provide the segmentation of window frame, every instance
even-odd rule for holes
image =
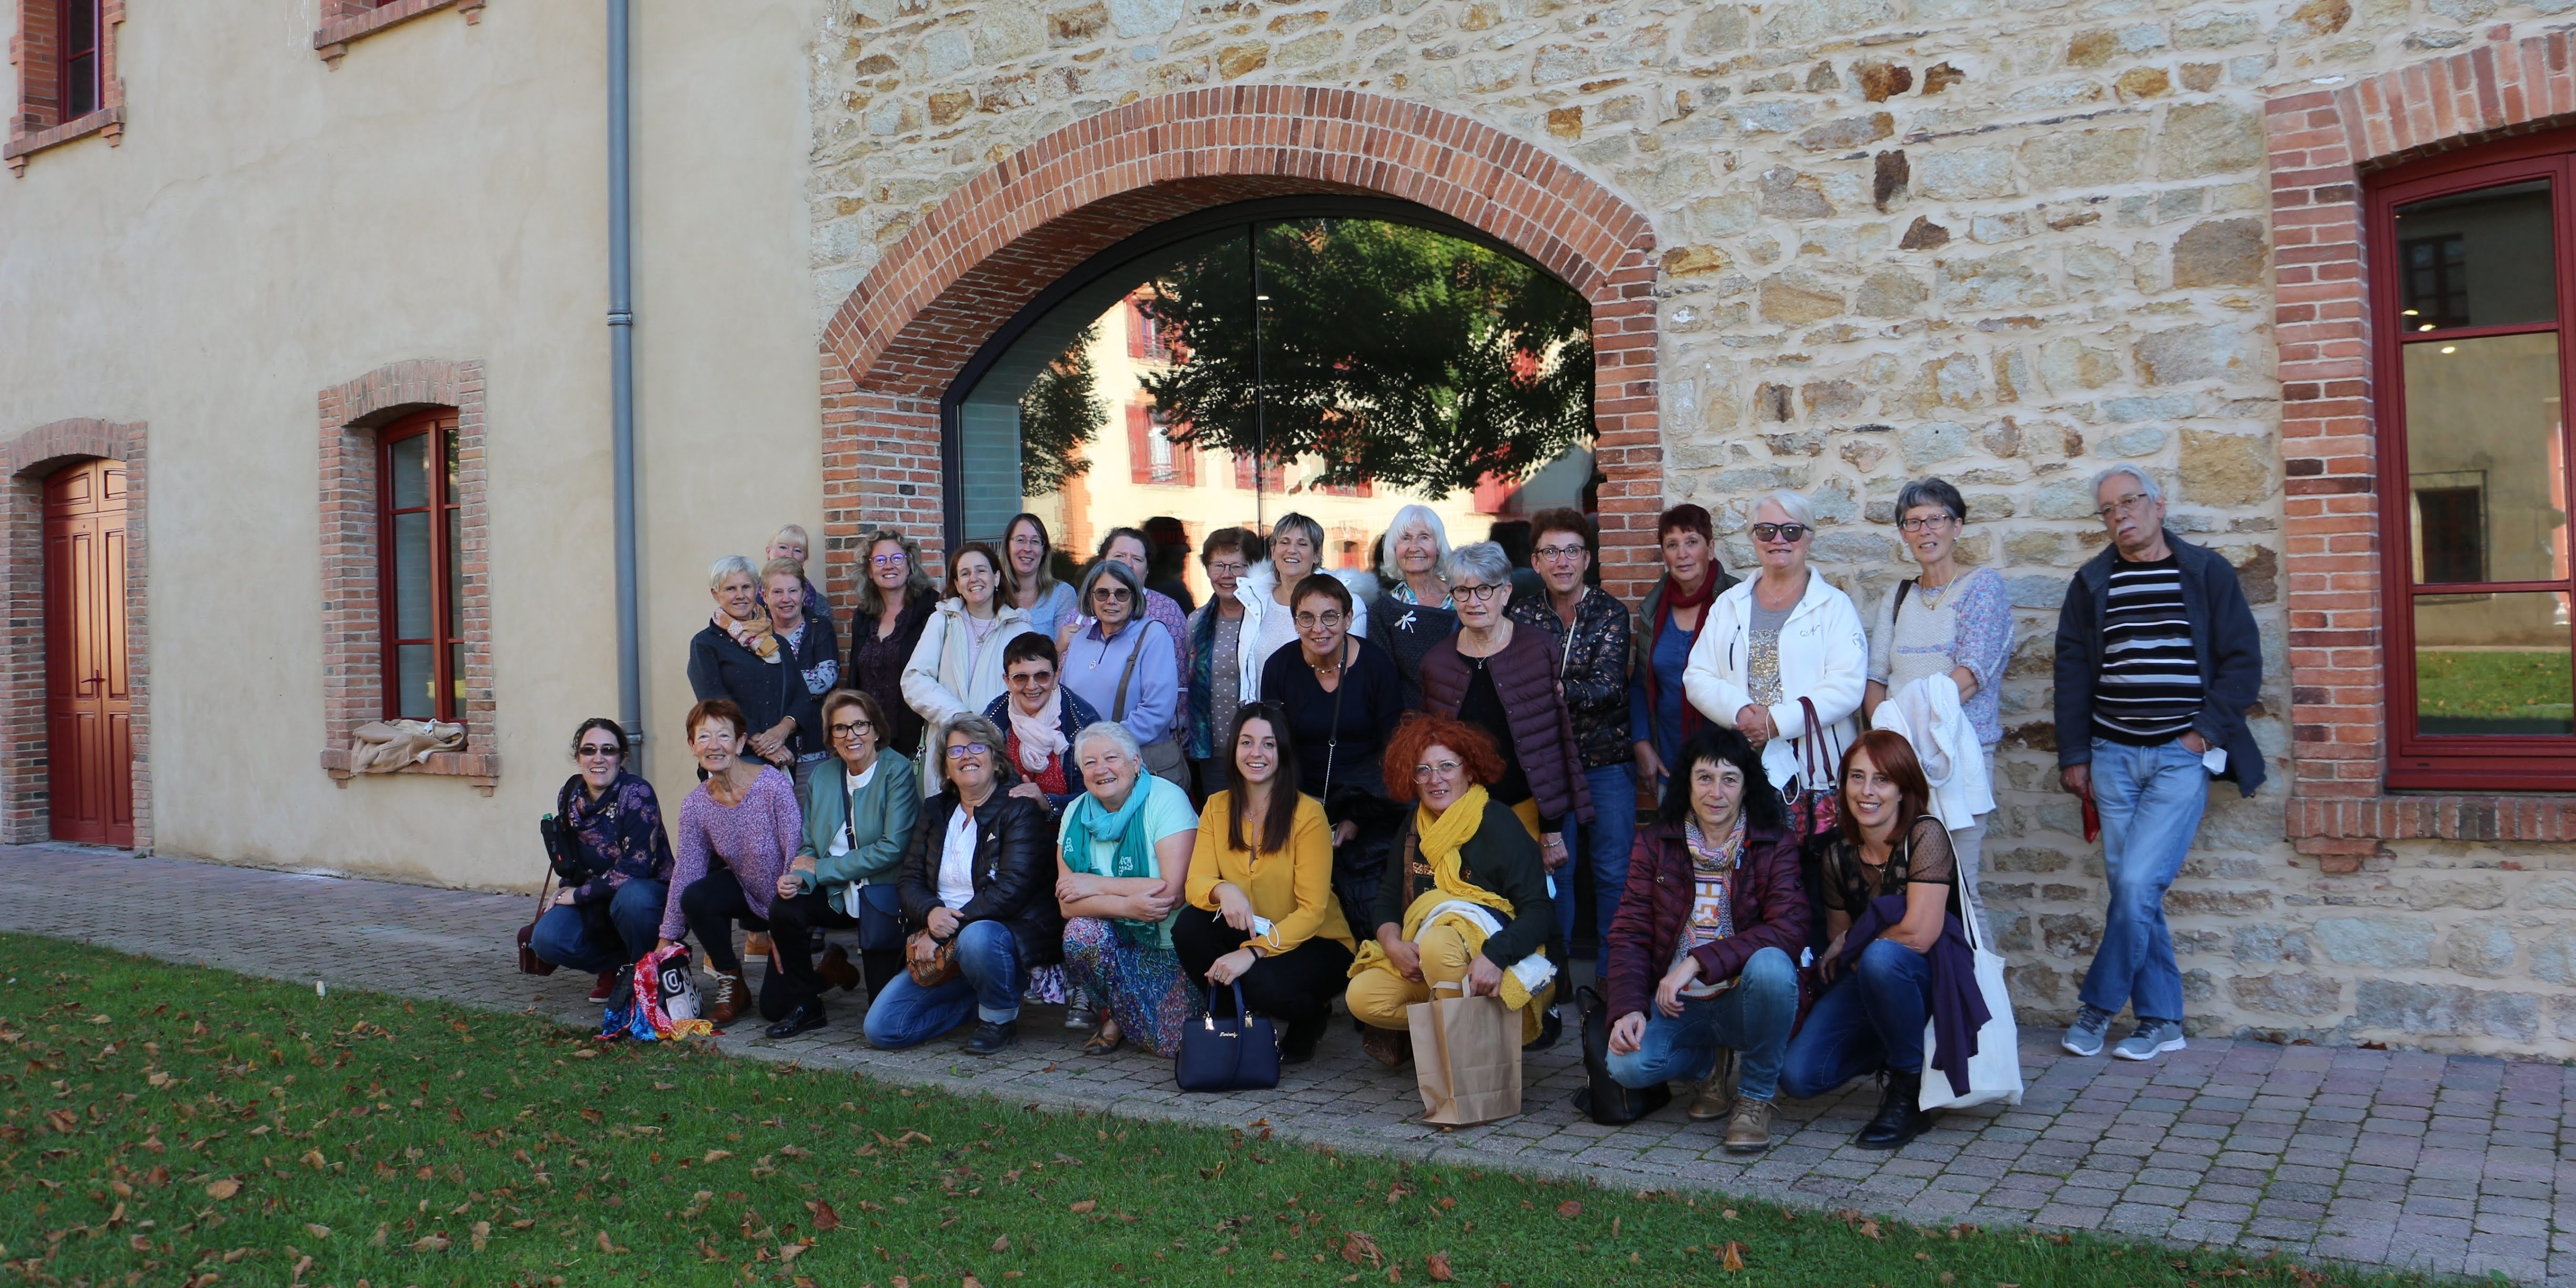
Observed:
[[[104,78],[106,9],[105,0],[57,0],[54,13],[56,55],[55,75],[58,124],[68,123],[102,110],[106,106]],[[76,10],[85,12],[89,19],[88,44],[78,49],[73,48],[71,38],[72,16]],[[75,64],[84,57],[88,62],[86,73],[76,77]],[[87,96],[85,105],[75,107],[81,102],[84,88]]]
[[[2564,593],[2576,604],[2576,559],[2566,575],[2555,579],[2419,584],[2414,571],[2415,539],[2405,394],[2405,351],[2408,345],[2554,332],[2558,339],[2561,412],[2558,419],[2561,496],[2576,497],[2576,427],[2565,411],[2576,403],[2576,230],[2576,131],[2514,139],[2392,167],[2365,180],[2366,325],[2376,378],[2369,391],[2377,432],[2384,691],[2385,787],[2394,791],[2576,791],[2576,735],[2429,735],[2418,732],[2415,604],[2421,595]],[[2557,307],[2551,321],[2409,332],[2400,316],[2405,299],[2395,213],[2399,206],[2537,179],[2549,180]],[[2576,514],[2569,515],[2569,534],[2576,537]]]
[[[459,665],[465,644],[462,607],[455,599],[456,563],[463,551],[449,549],[448,532],[455,531],[462,542],[462,503],[454,493],[443,462],[456,445],[458,412],[444,408],[402,418],[375,434],[377,606],[382,719],[419,719],[403,713],[399,661],[402,646],[427,644],[431,651],[433,698],[431,720],[463,725]],[[433,516],[429,534],[429,637],[398,637],[399,612],[395,520],[399,515],[424,512]],[[425,436],[429,438],[426,501],[423,506],[395,508],[393,491],[393,451],[399,443]]]

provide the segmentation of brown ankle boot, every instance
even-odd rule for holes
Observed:
[[[1365,1052],[1383,1066],[1392,1069],[1401,1067],[1412,1059],[1410,1031],[1403,1032],[1367,1025],[1362,1028],[1361,1044]]]
[[[734,971],[719,975],[714,999],[708,1017],[718,1030],[727,1027],[751,1005],[752,994],[738,966]]]
[[[861,983],[861,974],[857,966],[851,963],[844,949],[835,944],[823,951],[817,964],[817,971],[828,985],[847,991],[854,991]]]

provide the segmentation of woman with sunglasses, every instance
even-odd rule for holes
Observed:
[[[1187,770],[1179,739],[1182,713],[1178,666],[1169,629],[1143,615],[1145,592],[1140,574],[1118,559],[1101,559],[1091,564],[1080,584],[1080,605],[1091,621],[1064,649],[1061,684],[1108,720],[1123,725],[1138,743],[1149,771],[1186,791]]]
[[[1719,595],[1691,652],[1684,678],[1689,702],[1707,719],[1740,732],[1760,752],[1769,781],[1787,797],[1795,790],[1831,793],[1843,750],[1851,742],[1866,683],[1868,644],[1858,613],[1848,596],[1813,571],[1808,561],[1814,534],[1813,509],[1802,495],[1782,489],[1762,497],[1754,506],[1750,531],[1757,557],[1758,574]],[[1800,782],[1801,765],[1813,759],[1820,782]],[[1817,727],[1808,727],[1809,707]]]
[[[886,714],[873,696],[843,688],[827,695],[821,708],[838,770],[812,773],[802,791],[803,843],[779,881],[770,917],[777,969],[765,978],[761,1000],[764,1017],[775,1021],[767,1036],[780,1040],[825,1024],[821,998],[828,986],[855,989],[862,976],[838,946],[827,949],[818,967],[812,953],[822,930],[857,928],[869,996],[880,994],[901,970],[901,908],[896,886],[900,861],[910,842],[922,801],[912,764],[880,742]]]
[[[588,875],[578,885],[565,885],[531,935],[530,948],[541,961],[598,974],[591,1000],[605,1000],[613,990],[618,969],[633,964],[653,948],[674,859],[653,786],[625,769],[630,743],[617,721],[597,716],[578,727],[573,752],[578,770],[560,789],[555,814],[566,858],[574,859]]]

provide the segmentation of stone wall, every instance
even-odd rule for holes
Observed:
[[[2547,30],[2576,0],[2292,0],[2189,4],[2136,0],[1787,0],[1759,5],[1478,0],[1353,0],[1316,4],[1142,0],[839,0],[817,49],[813,191],[817,311],[826,316],[940,197],[1049,132],[1137,98],[1226,82],[1342,86],[1425,103],[1484,121],[1577,167],[1647,214],[1657,228],[1666,493],[1715,510],[1730,566],[1749,564],[1745,506],[1763,489],[1801,488],[1825,520],[1817,557],[1869,609],[1909,569],[1889,521],[1903,479],[1938,472],[1961,485],[1973,508],[1967,555],[2004,571],[2022,620],[2003,703],[2008,731],[1986,888],[2027,1017],[2063,1019],[2100,928],[2101,864],[2055,780],[2047,675],[2054,617],[2069,571],[2100,546],[2088,478],[2111,462],[2137,462],[2169,484],[2173,525],[2236,563],[2265,633],[2270,679],[2254,725],[2276,779],[2257,799],[2215,789],[2199,849],[2169,902],[2195,1030],[2567,1055],[2576,1041],[2576,860],[2566,848],[2404,842],[2366,872],[2326,875],[2282,840],[2289,740],[2280,450],[2264,102],[2286,92]]]

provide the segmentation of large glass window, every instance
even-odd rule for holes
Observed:
[[[457,499],[459,459],[453,414],[442,413],[414,418],[389,429],[379,437],[380,634],[383,642],[385,718],[455,721],[462,704],[462,584],[461,516]]]
[[[2570,611],[2568,392],[2566,268],[2575,258],[2571,157],[2517,142],[2511,159],[2489,152],[2395,173],[2373,193],[2380,273],[2374,292],[2381,338],[2383,461],[2404,487],[2403,504],[2389,507],[2391,576],[2406,598],[2388,614],[2392,787],[2576,786],[2576,626]]]
[[[1418,501],[1441,515],[1453,544],[1487,539],[1493,528],[1551,506],[1592,507],[1590,306],[1578,293],[1514,254],[1411,208],[1303,213],[1271,202],[1211,214],[1129,243],[1076,272],[979,355],[950,401],[952,537],[991,540],[1022,509],[1047,519],[1061,549],[1079,560],[1111,526],[1138,526],[1195,545],[1210,529],[1238,525],[1262,531],[1291,510],[1313,517],[1328,531],[1328,567],[1376,567],[1376,541],[1397,508]],[[1203,600],[1207,585],[1195,558],[1171,560],[1167,574]]]
[[[61,121],[68,122],[97,111],[101,104],[101,0],[61,0],[62,33],[60,46],[63,103]]]

